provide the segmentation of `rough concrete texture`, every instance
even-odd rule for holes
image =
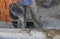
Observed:
[[[60,29],[60,4],[56,5],[48,9],[44,8],[40,6],[38,6],[38,15],[43,17],[41,17],[41,18],[43,22],[43,29]],[[13,28],[12,23],[11,22],[7,23],[9,22],[4,22],[0,21],[0,28]],[[31,17],[29,15],[26,17]],[[29,13],[28,12],[28,14],[29,14]]]
[[[59,21],[60,17],[59,18],[60,10],[60,4],[58,5],[57,5],[53,7],[52,7],[49,9],[47,9],[40,7],[40,9],[38,9],[40,16],[42,16],[41,20],[42,19],[44,21],[45,19],[45,22],[43,22],[43,26],[44,29],[60,29],[60,19]]]
[[[12,23],[10,22],[6,22],[0,21],[0,28],[13,28]]]
[[[54,34],[54,31],[51,30],[48,30],[46,31],[46,30],[34,30],[34,29],[32,29],[29,31],[29,29],[24,29],[23,31],[22,29],[0,29],[0,39],[48,39],[48,37],[46,37],[47,35],[48,34],[48,36],[51,34],[52,35],[52,33]],[[57,35],[54,35],[52,36],[52,39],[60,39],[60,35],[58,34]],[[50,31],[50,33],[48,31]],[[56,31],[57,32],[57,31]],[[47,33],[48,32],[48,33]],[[47,34],[46,33],[47,33]],[[49,33],[49,34],[48,33]]]
[[[36,31],[32,31],[29,33],[27,33],[23,31],[21,33],[9,32],[2,32],[1,30],[0,35],[0,39],[46,39],[46,35],[42,32],[37,31],[36,33]],[[13,31],[14,31],[14,30],[13,29]]]

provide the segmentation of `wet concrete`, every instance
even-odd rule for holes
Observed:
[[[0,39],[47,39],[46,35],[47,37],[48,33],[50,37],[51,34],[52,38],[53,39],[60,39],[60,35],[58,33],[60,33],[59,30],[55,31],[57,30],[39,30],[31,29],[31,31],[28,30],[30,29],[23,29],[25,30],[19,29],[0,29]],[[57,32],[57,35],[56,33]],[[49,39],[49,38],[48,37],[48,39]]]
[[[57,5],[52,7],[48,9],[44,8],[40,6],[38,6],[38,13],[36,13],[40,16],[43,16],[41,18],[43,22],[43,29],[60,29],[60,4]],[[12,23],[10,22],[4,22],[0,21],[0,28],[13,28]],[[27,18],[33,19],[29,16],[31,15],[27,15]],[[29,14],[31,13],[27,13]]]
[[[13,30],[14,32],[11,31],[9,30],[11,32],[6,32],[6,31],[8,31],[8,30],[4,30],[4,31],[2,31],[0,30],[1,32],[0,32],[0,39],[46,39],[46,37],[45,34],[43,32],[39,32],[39,31],[36,32],[36,31],[32,31],[30,33],[26,33],[26,31],[25,32],[23,31],[22,32],[20,31],[21,33],[19,33],[17,32],[17,33]],[[16,29],[15,29],[16,30]],[[5,32],[4,32],[5,31]]]
[[[57,5],[53,7],[52,7],[49,9],[47,9],[40,7],[40,9],[38,9],[40,16],[42,16],[42,18],[40,18],[44,21],[45,19],[45,22],[43,22],[43,28],[46,29],[60,29],[60,16],[59,18],[60,10],[60,4],[58,5]]]

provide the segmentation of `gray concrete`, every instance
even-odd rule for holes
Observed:
[[[13,28],[12,23],[10,22],[6,22],[0,21],[0,28]]]
[[[44,22],[43,22],[43,27],[44,29],[60,29],[60,17],[59,17],[59,14],[60,14],[60,4],[50,8],[50,9],[46,9],[41,7],[41,6],[40,9],[38,9],[40,16],[42,16],[42,19]],[[45,21],[44,20],[45,20]]]
[[[60,29],[60,14],[59,16],[60,12],[60,4],[58,5],[57,5],[53,7],[52,7],[49,9],[44,8],[40,6],[38,6],[38,15],[43,17],[41,17],[41,18],[43,22],[43,28],[46,29]],[[9,23],[0,21],[0,28],[13,28],[12,23],[10,21]],[[26,16],[31,17],[29,15]],[[28,14],[30,14],[29,12]]]
[[[19,29],[2,29],[1,27],[0,32],[0,39],[47,39],[46,35],[48,35],[46,33],[49,31],[50,32],[49,35],[52,35],[53,32],[54,34],[54,32],[50,30],[47,30],[48,31],[47,32],[43,32],[46,31],[46,30],[41,30],[43,31],[40,30],[30,29],[32,30],[28,29],[23,29],[25,30]],[[58,34],[54,36],[54,35],[53,33],[53,39],[60,39],[60,35],[58,35]],[[29,30],[30,30],[30,31],[29,32]],[[57,32],[57,31],[56,30],[56,32]]]
[[[20,29],[18,33],[18,29],[16,32],[15,30],[17,29],[13,30],[9,30],[8,28],[8,30],[4,29],[6,30],[1,29],[0,32],[0,39],[46,39],[46,37],[45,33],[41,32],[43,31],[37,31],[36,33],[36,30],[32,30],[29,34],[27,31],[22,31],[24,30],[21,31]],[[2,31],[1,32],[1,30],[2,30]],[[8,32],[7,33],[7,31],[8,31]]]

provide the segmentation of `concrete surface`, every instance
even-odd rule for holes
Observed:
[[[60,14],[59,16],[60,12],[60,4],[57,5],[52,7],[48,9],[44,8],[40,6],[38,6],[38,15],[41,16],[43,16],[41,18],[43,22],[44,20],[43,25],[43,29],[60,29]],[[11,22],[7,23],[9,22],[4,22],[0,21],[0,28],[13,28],[12,23]],[[28,17],[30,17],[29,14]]]
[[[58,5],[57,5],[53,7],[49,8],[51,9],[47,9],[40,7],[38,10],[41,17],[42,15],[42,18],[41,19],[46,21],[43,23],[43,29],[60,29],[60,15],[59,17],[60,11],[60,4]]]
[[[5,32],[5,31],[9,31],[8,30],[4,30],[4,31],[0,31],[0,39],[46,39],[46,37],[44,33],[42,32],[36,31],[38,32],[34,31],[29,32],[31,33],[26,33],[26,30],[25,32],[23,31],[20,33],[17,32],[17,34],[13,29],[12,31],[10,30],[9,29],[10,32]],[[14,31],[15,32],[11,32],[13,31]]]
[[[6,22],[0,21],[0,28],[13,28],[13,26],[11,22]]]
[[[46,33],[48,32],[49,34],[48,30],[49,31],[48,29],[47,32],[44,32],[43,30],[41,31],[42,30],[37,30],[31,29],[31,31],[28,30],[30,29],[21,30],[23,29],[0,29],[0,39],[47,39],[46,35],[48,35]],[[51,36],[53,32],[53,34],[52,39],[60,39],[60,35],[59,34],[55,35],[54,36],[54,32],[52,31],[50,31]],[[46,31],[46,30],[45,29],[45,31]]]

